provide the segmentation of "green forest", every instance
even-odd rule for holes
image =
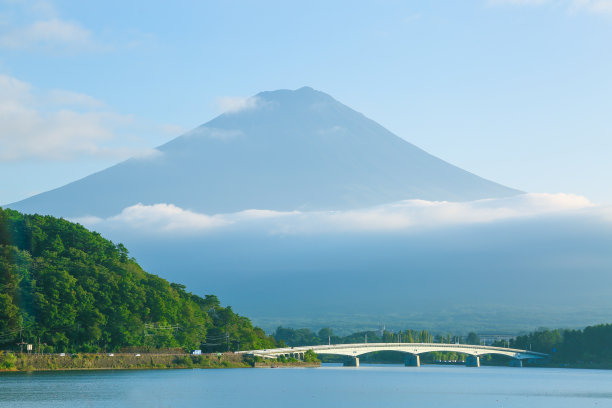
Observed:
[[[0,208],[0,349],[19,350],[23,343],[33,344],[36,350],[48,352],[85,352],[116,351],[126,347],[149,349],[181,348],[185,350],[202,348],[205,352],[275,347],[276,341],[261,329],[253,326],[250,320],[233,312],[230,306],[223,307],[215,295],[207,295],[202,298],[186,291],[184,286],[145,272],[130,255],[122,244],[115,244],[78,224],[49,216],[25,215],[15,211]]]
[[[612,324],[602,324],[593,326],[589,326],[581,330],[565,329],[550,330],[546,329],[540,329],[527,335],[519,336],[514,340],[510,342],[511,347],[540,351],[551,355],[551,363],[558,365],[612,368]]]
[[[547,364],[556,366],[605,368],[612,368],[612,324],[602,324],[588,327],[581,330],[571,329],[557,329],[553,330],[542,328],[528,334],[518,336],[508,342],[492,343],[493,346],[516,348],[546,353],[551,356]],[[450,334],[433,334],[425,330],[405,330],[396,332],[384,331],[365,331],[351,334],[347,336],[335,336],[331,328],[322,328],[316,333],[307,328],[298,329],[278,327],[273,335],[279,344],[291,346],[330,344],[394,342],[402,342],[415,343],[420,342],[480,344],[480,337],[472,331],[466,337]],[[459,353],[433,352],[422,356],[422,362],[443,361],[464,361],[466,356]],[[378,352],[364,358],[382,362],[399,362],[404,358],[399,352]],[[483,363],[503,364],[507,363],[507,358],[488,354]]]
[[[466,344],[479,344],[480,340],[476,333],[470,332],[465,338],[456,335],[446,334],[433,334],[426,330],[403,330],[396,332],[386,330],[380,331],[366,331],[358,332],[345,336],[336,336],[331,328],[322,328],[316,333],[307,328],[297,329],[280,327],[277,328],[273,336],[281,344],[285,344],[288,346],[296,346],[329,344],[345,344],[371,342],[372,343],[392,343],[396,342],[413,343],[451,343],[460,342]]]

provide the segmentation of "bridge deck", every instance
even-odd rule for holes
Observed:
[[[479,356],[489,354],[496,354],[505,355],[517,359],[534,359],[549,358],[548,354],[519,349],[478,345],[435,343],[359,343],[355,344],[320,345],[258,350],[241,351],[238,353],[250,354],[274,358],[281,355],[286,355],[299,354],[311,350],[318,354],[326,354],[341,355],[357,357],[361,355],[377,351],[397,351],[415,355],[436,351],[445,352],[457,352],[474,356]]]

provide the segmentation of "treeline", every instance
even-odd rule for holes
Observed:
[[[526,335],[519,336],[509,344],[513,347],[524,349],[529,349],[550,354],[552,363],[556,364],[576,366],[585,366],[612,367],[612,324],[603,324],[587,327],[582,330],[555,329],[557,330],[541,329]]]
[[[556,329],[557,330],[540,329],[528,334],[519,336],[507,342],[503,341],[491,344],[495,346],[530,350],[550,354],[549,364],[560,366],[612,368],[612,323],[586,327],[582,330]],[[372,343],[413,342],[417,343],[424,342],[447,343],[480,344],[480,340],[477,334],[472,332],[465,337],[449,334],[432,334],[427,331],[405,330],[397,332],[383,331],[365,331],[351,334],[347,336],[336,336],[330,328],[324,328],[315,333],[308,328],[297,329],[278,327],[273,336],[280,345],[294,346],[332,344],[363,343],[367,341]],[[422,362],[435,361],[464,361],[466,356],[459,353],[436,352],[422,355]],[[399,362],[401,356],[392,352],[380,352],[364,358],[378,361]],[[505,364],[508,358],[492,355],[487,355],[483,362]]]
[[[307,328],[299,329],[285,328],[281,326],[277,328],[273,335],[279,345],[296,346],[334,344],[371,343],[392,343],[396,342],[411,343],[451,343],[460,342],[464,344],[479,344],[480,340],[475,332],[470,333],[465,338],[456,335],[446,334],[433,334],[425,330],[405,330],[393,332],[387,330],[379,331],[363,331],[344,336],[336,336],[331,328],[322,328],[316,333]],[[363,361],[393,363],[403,363],[405,355],[398,352],[381,351],[369,354],[363,357]],[[453,352],[432,352],[422,356],[422,362],[448,361],[457,362],[465,361],[465,355]],[[343,360],[343,357],[323,356],[323,361],[329,362]]]
[[[24,215],[15,211],[0,208],[0,349],[20,349],[19,343],[33,343],[35,350],[83,352],[112,351],[125,347],[162,348],[202,348],[206,351],[221,351],[275,347],[276,341],[261,329],[253,326],[248,318],[238,315],[229,307],[222,307],[216,296],[208,295],[203,298],[186,291],[185,286],[167,281],[144,271],[128,253],[127,249],[121,244],[116,245],[78,224],[48,216]]]
[[[395,342],[414,343],[447,343],[480,344],[480,339],[476,333],[471,332],[465,337],[449,334],[433,334],[425,330],[418,331],[409,329],[396,332],[392,332],[387,330],[379,331],[364,331],[355,333],[345,336],[336,336],[331,328],[322,328],[316,333],[307,328],[298,329],[278,327],[273,335],[276,341],[291,347],[298,346],[332,344],[345,344],[371,342],[372,343],[391,343]]]

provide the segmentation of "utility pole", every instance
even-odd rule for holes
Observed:
[[[20,354],[24,353],[23,352],[23,346],[25,343],[23,341],[22,332],[22,328],[23,328],[20,324],[20,343],[18,343],[20,346]]]
[[[367,333],[365,333],[365,342],[367,345]]]
[[[331,345],[331,337],[329,334],[328,339],[328,345]]]

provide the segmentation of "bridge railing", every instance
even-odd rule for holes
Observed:
[[[548,354],[527,350],[492,346],[476,345],[472,345],[456,343],[401,343],[358,343],[344,344],[324,345],[302,346],[289,347],[273,349],[268,349],[244,351],[238,352],[249,354],[287,354],[312,350],[321,354],[334,354],[333,350],[373,348],[395,348],[404,349],[409,348],[416,349],[420,348],[449,349],[448,348],[481,351],[487,351],[495,354],[495,352],[503,354],[512,353],[520,355],[527,355],[535,357],[546,358],[550,356]],[[480,352],[475,354],[489,354]],[[325,353],[325,351],[330,351],[330,353]],[[424,350],[422,353],[429,352]]]

